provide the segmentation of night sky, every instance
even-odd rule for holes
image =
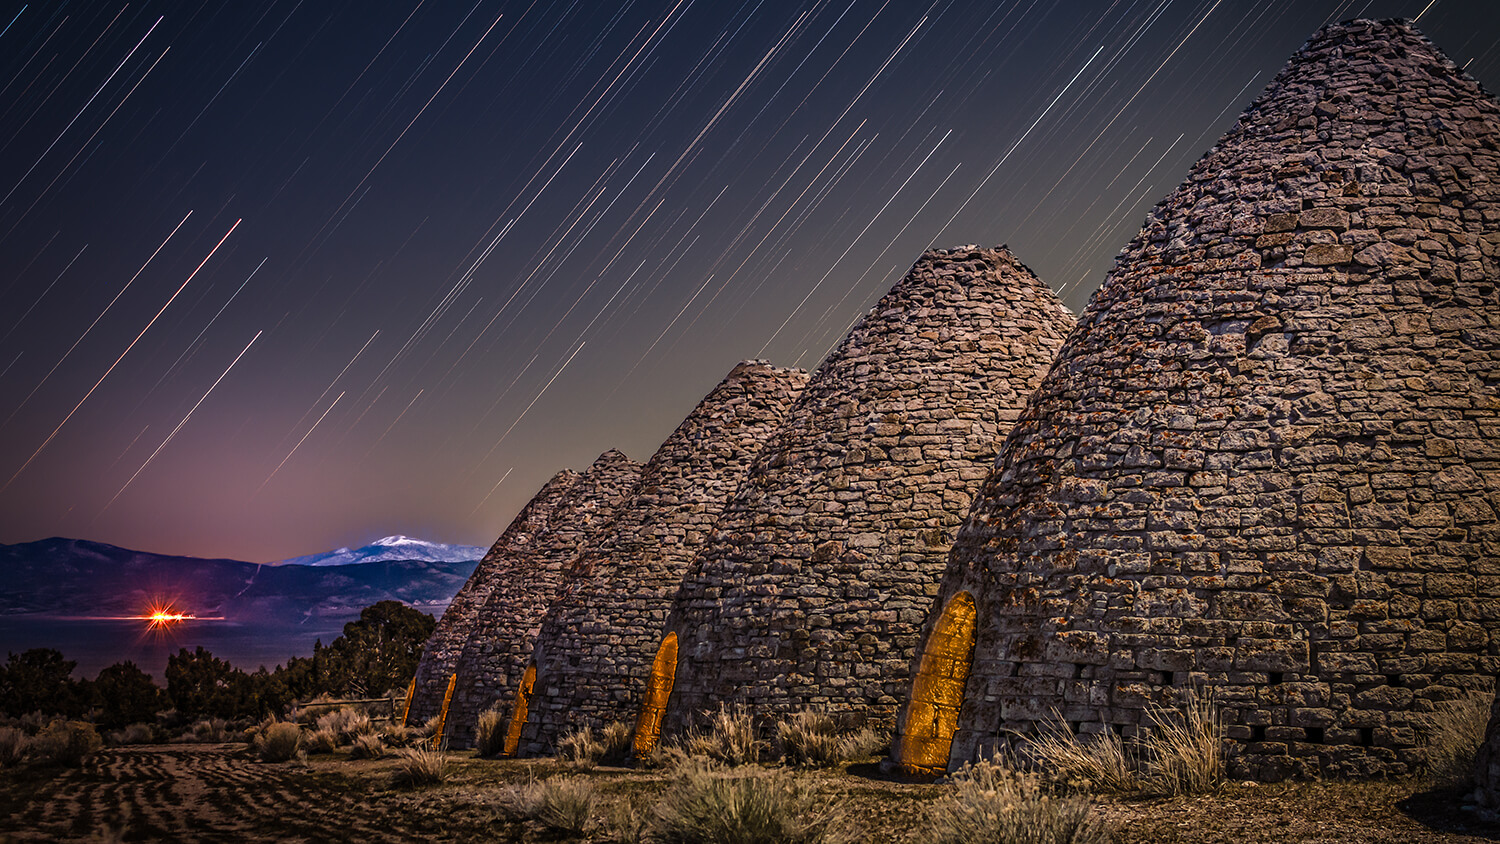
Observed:
[[[540,0],[517,2],[71,2],[0,4],[0,543],[70,535],[154,552],[268,561],[397,534],[487,546],[545,479],[615,446],[644,461],[697,401],[741,358],[811,368],[926,247],[1005,243],[1078,311],[1143,218],[1321,24],[1358,16],[1408,18],[1491,91],[1500,87],[1500,4],[1489,0],[1105,0],[748,2]]]

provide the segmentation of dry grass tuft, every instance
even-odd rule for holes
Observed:
[[[619,764],[628,760],[632,753],[633,725],[623,722],[610,722],[601,729],[598,735],[604,750],[600,761]]]
[[[0,728],[0,768],[7,768],[15,766],[21,762],[27,749],[28,739],[24,731],[15,727],[6,726]]]
[[[767,744],[759,739],[753,719],[745,706],[722,706],[712,718],[707,732],[693,730],[686,736],[684,748],[689,755],[708,758],[733,766],[747,765],[757,763]]]
[[[1089,818],[1089,802],[1082,797],[1047,794],[1038,776],[1019,772],[1003,765],[982,762],[966,766],[953,776],[954,792],[933,805],[929,812],[935,841],[940,844],[1100,844],[1107,840],[1104,828]]]
[[[301,740],[301,729],[295,722],[277,722],[266,726],[257,736],[253,744],[254,751],[261,760],[267,762],[285,762],[297,757]]]
[[[1218,788],[1224,781],[1224,743],[1222,719],[1211,699],[1192,694],[1180,710],[1152,707],[1147,711],[1155,726],[1142,744],[1147,767],[1140,783],[1147,792],[1162,795],[1202,794]]]
[[[846,762],[864,759],[879,753],[888,743],[887,738],[867,727],[854,732],[843,729],[834,717],[812,710],[802,710],[776,724],[776,743],[784,763],[809,767],[835,767]]]
[[[1423,727],[1423,740],[1427,750],[1427,777],[1436,785],[1464,786],[1472,782],[1477,753],[1484,740],[1491,712],[1491,701],[1488,696],[1477,694],[1439,704],[1426,718]]]
[[[372,733],[358,736],[354,740],[349,751],[349,758],[354,759],[379,759],[387,755],[388,750],[381,736],[377,734]]]
[[[1068,726],[1066,722],[1058,718],[1055,727],[1032,738],[1025,750],[1041,769],[1049,782],[1080,791],[1129,792],[1139,788],[1139,782],[1130,765],[1123,739],[1107,727],[1093,739],[1081,740]]]
[[[192,725],[191,732],[193,740],[200,743],[223,743],[229,739],[229,725],[225,719],[212,718],[199,720]]]
[[[789,764],[813,767],[829,767],[843,762],[838,725],[833,717],[821,712],[805,709],[776,724],[776,738],[783,760]]]
[[[581,836],[591,831],[596,825],[594,814],[597,797],[595,786],[586,780],[572,777],[535,781],[513,789],[505,799],[509,809],[517,817],[536,821],[554,833]]]
[[[151,725],[143,723],[135,723],[126,726],[117,733],[118,740],[117,744],[131,745],[150,744],[157,742],[156,732]]]
[[[374,726],[367,714],[353,707],[343,707],[317,717],[315,727],[319,730],[329,730],[334,734],[339,745],[351,744],[359,736],[374,733]]]
[[[321,728],[309,731],[304,738],[303,745],[306,752],[320,754],[334,753],[338,746],[337,734],[331,729]]]
[[[499,757],[503,753],[508,724],[503,714],[497,709],[489,709],[479,715],[476,725],[475,748],[478,756],[485,758]]]
[[[565,735],[558,743],[558,758],[576,768],[587,770],[595,767],[604,754],[606,748],[589,725]]]
[[[785,842],[789,844],[819,844],[844,840],[837,816],[819,807],[817,799],[788,772],[738,769],[724,772],[701,763],[683,766],[681,780],[672,784],[654,811],[655,817],[648,831],[649,840],[663,844],[698,844],[705,841],[720,844],[758,844],[762,842]]]
[[[402,724],[388,723],[382,726],[379,732],[388,747],[393,748],[406,747],[412,743],[415,731]]]
[[[442,752],[421,748],[404,748],[396,752],[398,762],[391,776],[392,785],[398,787],[411,787],[441,783],[446,778],[446,756]]]

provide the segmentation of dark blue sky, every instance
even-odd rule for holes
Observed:
[[[926,247],[1006,243],[1077,311],[1144,216],[1321,24],[1356,16],[1407,17],[1485,85],[1500,85],[1500,5],[1486,0],[1115,0],[735,2],[259,2],[255,3],[76,2],[0,6],[0,542],[67,534],[151,551],[266,561],[399,534],[487,545],[549,475],[617,446],[641,461],[740,358],[811,368]]]

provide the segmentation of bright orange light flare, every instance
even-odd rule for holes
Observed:
[[[192,614],[181,612],[169,606],[159,605],[152,607],[146,615],[139,617],[148,622],[148,629],[153,631],[164,630],[172,626],[196,618]]]

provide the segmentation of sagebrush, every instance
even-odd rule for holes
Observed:
[[[74,767],[78,767],[86,756],[102,748],[103,742],[93,724],[79,721],[53,720],[28,742],[29,755],[39,762]]]
[[[296,757],[300,748],[302,731],[299,725],[293,722],[277,722],[268,725],[260,731],[253,743],[254,751],[261,760],[267,762],[286,762]]]

